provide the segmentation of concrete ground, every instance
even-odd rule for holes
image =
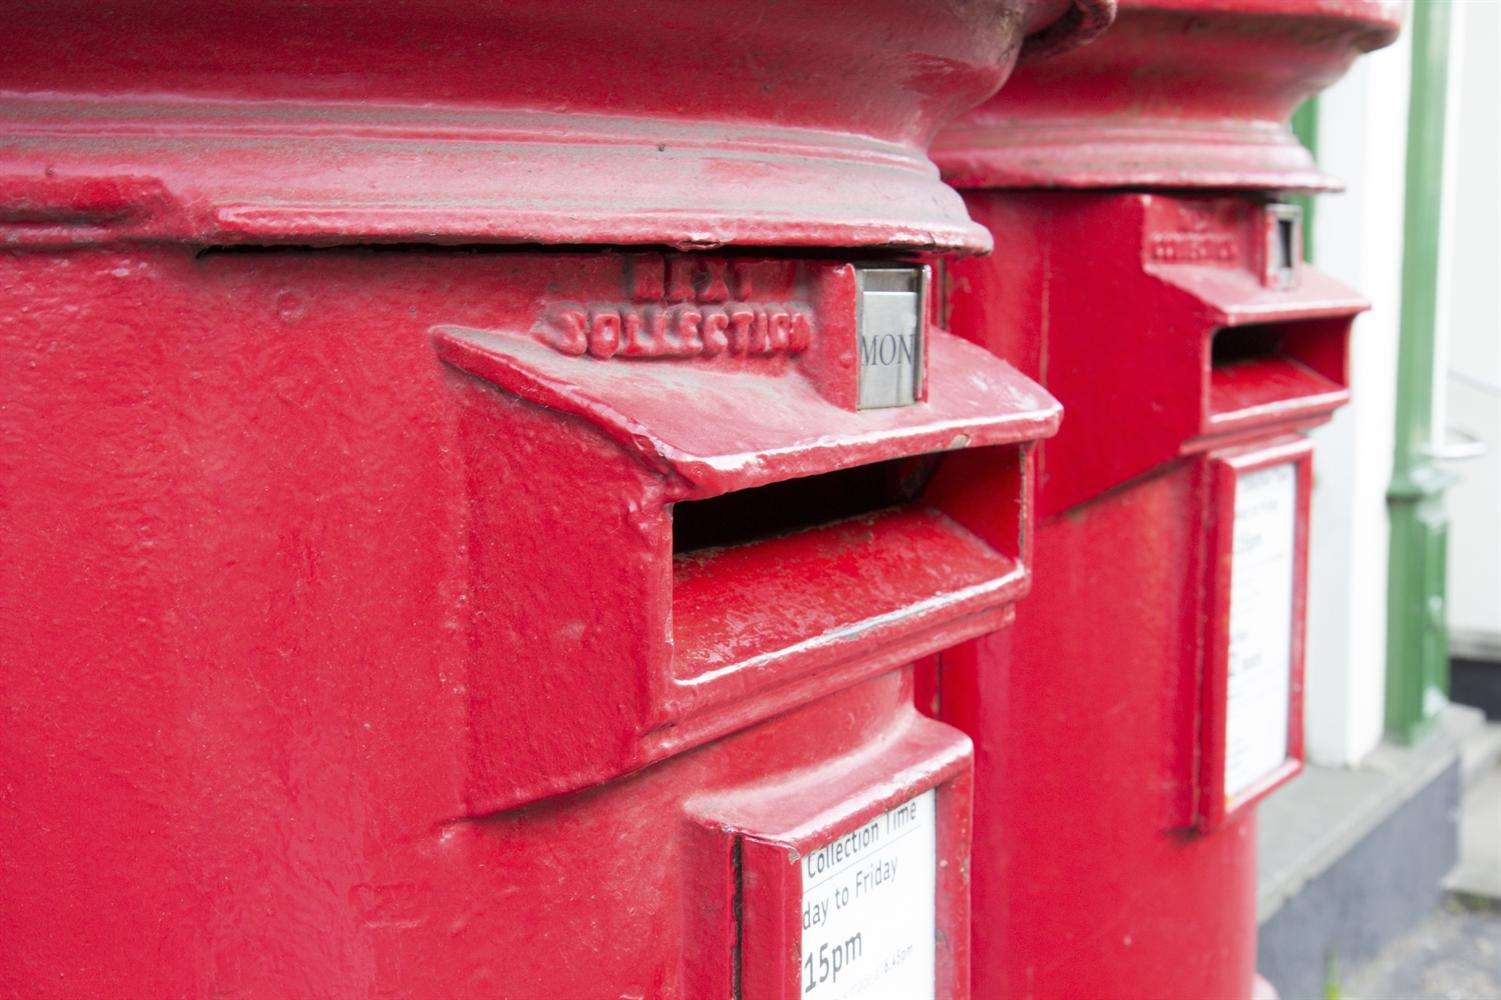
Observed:
[[[1460,823],[1460,863],[1447,885],[1452,895],[1416,927],[1387,946],[1373,961],[1355,970],[1331,969],[1325,1000],[1501,1000],[1501,764],[1492,763],[1466,787]]]
[[[1386,947],[1377,959],[1348,975],[1334,969],[1325,1000],[1501,1000],[1501,907],[1486,901],[1475,900],[1463,902],[1455,896],[1426,917],[1416,928]]]

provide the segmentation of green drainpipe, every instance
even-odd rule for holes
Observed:
[[[1300,142],[1317,158],[1318,98],[1315,96],[1307,100],[1297,109],[1292,118],[1291,124],[1293,132]],[[1307,194],[1294,195],[1290,200],[1301,207],[1303,219],[1303,238],[1304,260],[1313,261],[1313,226],[1314,198]]]
[[[1403,259],[1393,477],[1388,492],[1390,530],[1386,728],[1389,737],[1408,744],[1423,736],[1447,701],[1448,673],[1445,604],[1447,525],[1442,496],[1454,478],[1432,458],[1436,318],[1449,29],[1448,0],[1418,0],[1412,11],[1412,68],[1407,137]]]

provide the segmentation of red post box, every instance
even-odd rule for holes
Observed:
[[[232,7],[132,2],[7,10],[11,44],[0,70],[0,342],[3,346],[4,725],[0,725],[0,986],[27,995],[830,997],[968,995],[971,751],[967,737],[914,711],[911,663],[1005,623],[1028,580],[1031,446],[1057,426],[1057,402],[1004,361],[940,328],[926,255],[982,250],[990,241],[922,151],[941,123],[993,91],[1021,49],[1055,50],[1099,27],[1108,2],[761,4],[283,4],[258,0]]]
[[[993,257],[949,265],[943,280],[952,329],[1016,362],[1060,399],[1068,415],[1058,436],[1039,450],[1035,586],[1010,629],[943,652],[926,709],[970,733],[976,744],[974,959],[976,996],[1251,996],[1255,980],[1254,802],[1300,769],[1302,648],[1311,446],[1301,435],[1346,399],[1346,341],[1361,298],[1302,262],[1300,218],[1281,193],[1330,187],[1285,125],[1296,104],[1337,77],[1357,54],[1392,40],[1400,13],[1394,4],[1288,0],[1123,0],[1117,23],[1097,45],[1018,71],[1009,88],[938,138],[933,156],[997,241]]]

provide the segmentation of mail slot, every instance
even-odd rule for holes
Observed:
[[[493,609],[474,639],[478,655],[505,661],[507,669],[474,678],[472,801],[481,809],[499,809],[606,780],[1003,624],[1024,584],[1031,444],[1058,425],[1057,403],[1000,359],[933,326],[919,294],[905,299],[911,335],[922,344],[904,377],[923,387],[924,400],[865,409],[868,370],[859,345],[890,326],[870,317],[868,275],[904,278],[913,292],[926,284],[926,266],[893,262],[877,267],[767,259],[682,258],[638,253],[599,263],[590,282],[567,263],[537,260],[537,287],[555,289],[560,300],[511,325],[435,325],[434,351],[463,378],[451,382],[464,413],[463,463],[478,472],[469,493],[480,531],[471,543],[471,558],[492,569],[487,585],[511,598]],[[730,318],[729,341],[723,350],[691,349],[686,333],[648,341],[645,328],[680,329],[685,315],[703,332],[712,316]],[[617,332],[626,346],[606,357],[572,339],[579,328]],[[661,301],[680,267],[693,270],[690,305]],[[576,662],[585,686],[559,685],[549,664]],[[578,727],[564,748],[548,739],[563,714]],[[537,621],[552,595],[563,595],[560,619]],[[743,350],[732,346],[737,316],[751,332]],[[789,332],[753,340],[758,327]],[[576,476],[580,460],[593,469],[586,482]]]
[[[940,275],[951,329],[1011,360],[1061,400],[1068,419],[1038,453],[1033,588],[1009,630],[941,651],[931,676],[919,678],[919,706],[975,738],[974,983],[975,996],[1252,996],[1255,988],[1255,802],[1301,768],[1303,653],[1311,447],[1303,435],[1348,399],[1347,346],[1361,297],[1303,261],[1303,220],[1288,193],[1334,187],[1286,127],[1294,106],[1342,73],[1357,55],[1393,40],[1402,11],[1394,4],[1246,0],[1122,0],[1118,21],[1098,44],[1020,70],[1007,89],[938,136],[933,155],[1003,250],[983,260],[946,262]]]

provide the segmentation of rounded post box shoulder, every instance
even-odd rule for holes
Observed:
[[[1338,188],[1338,181],[1320,170],[1287,125],[1296,106],[1340,77],[1358,55],[1391,43],[1399,30],[1406,4],[1389,0],[1121,0],[1118,18],[1102,41],[1061,57],[1021,67],[1002,92],[942,133],[931,152],[949,182],[960,188],[1096,188],[1129,187],[1313,190]]]
[[[553,244],[648,244],[700,249],[728,245],[985,249],[989,241],[923,152],[938,128],[1000,87],[1030,37],[1037,51],[1059,51],[1105,24],[1114,0],[985,0],[965,4],[871,0],[845,4],[675,0],[647,7],[558,1],[497,5],[458,0],[428,5],[252,2],[230,5],[125,2],[11,7],[12,45],[0,74],[0,223],[21,244],[76,243],[106,238],[181,239],[212,243],[481,242]]]

